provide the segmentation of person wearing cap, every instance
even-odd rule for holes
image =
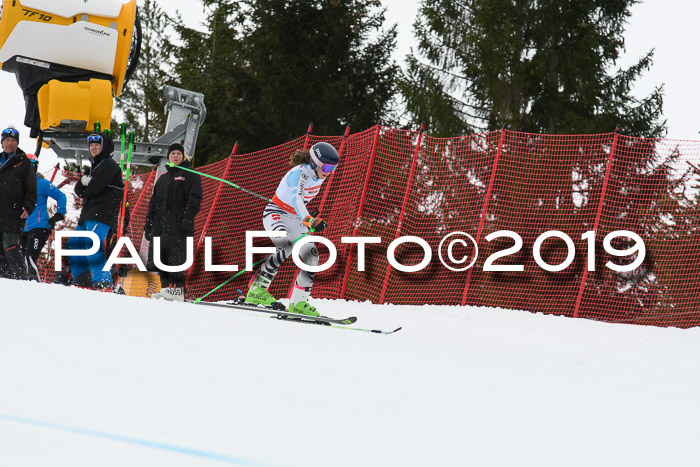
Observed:
[[[38,267],[39,256],[55,224],[65,218],[67,199],[64,194],[38,171],[38,158],[32,154],[26,154],[36,172],[37,182],[37,200],[36,207],[27,219],[22,236],[22,243],[27,264],[29,280],[42,281]],[[48,216],[47,201],[49,197],[55,200],[58,208],[53,216]]]
[[[14,128],[10,127],[2,131],[1,141],[2,149],[0,156],[0,256],[4,257],[0,269],[0,276],[9,278],[27,280],[27,268],[21,246],[21,236],[26,220],[35,208],[37,197],[37,183],[33,167],[26,155],[18,146],[19,142],[19,132]]]
[[[339,154],[333,146],[325,142],[315,143],[308,151],[296,151],[290,158],[290,163],[293,167],[284,176],[279,184],[274,197],[268,204],[263,212],[263,224],[266,231],[286,231],[286,236],[272,239],[277,251],[270,255],[262,264],[254,276],[244,302],[253,305],[276,306],[277,301],[268,289],[279,268],[292,252],[294,241],[307,234],[311,228],[318,234],[327,227],[326,221],[308,212],[306,205],[320,192],[322,183],[330,176],[339,163]],[[310,316],[319,316],[319,312],[308,303],[315,273],[302,270],[298,275],[290,297],[289,311]],[[299,250],[299,256],[304,263],[310,266],[317,266],[319,261],[318,251],[314,243],[310,242],[303,245]]]
[[[185,155],[184,147],[177,142],[168,147],[168,159],[171,164],[166,166],[166,171],[157,181],[150,199],[144,229],[145,238],[150,241],[148,269],[160,271],[161,290],[150,297],[157,299],[184,301],[185,272],[169,272],[157,269],[154,263],[154,237],[160,237],[160,263],[170,266],[178,266],[186,261],[187,252],[186,245],[187,237],[194,237],[194,220],[201,207],[202,195],[201,176],[177,167],[192,168]]]
[[[111,230],[116,232],[124,187],[121,171],[118,164],[112,159],[114,144],[111,138],[103,133],[92,133],[87,139],[90,154],[91,170],[90,175],[83,175],[75,186],[74,193],[84,201],[76,231],[91,231],[97,234],[100,241],[100,247],[97,252],[90,256],[68,256],[74,285],[89,287],[101,290],[111,290],[113,286],[113,279],[110,271],[103,271],[106,261],[106,240]],[[88,249],[93,244],[88,237],[70,237],[66,245],[66,249]]]

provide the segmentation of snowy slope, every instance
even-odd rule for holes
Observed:
[[[399,307],[321,300],[314,303],[331,316],[358,315],[357,327],[404,328],[394,335],[380,335],[283,322],[243,312],[111,295],[54,285],[0,280],[0,466],[195,466],[240,465],[268,467],[301,466],[697,466],[700,462],[700,329],[685,330],[615,325],[505,310],[446,307]]]

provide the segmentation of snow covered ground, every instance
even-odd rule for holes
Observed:
[[[357,326],[388,329],[404,326],[397,334],[381,335],[284,322],[244,312],[118,296],[54,285],[0,280],[0,466],[42,466],[201,466],[234,465],[267,467],[320,466],[691,466],[700,465],[700,329],[681,330],[608,324],[507,310],[428,306],[420,307],[388,306],[321,300],[315,302],[327,315],[358,315]]]

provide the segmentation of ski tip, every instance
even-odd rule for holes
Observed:
[[[392,331],[387,331],[379,329],[375,329],[367,330],[372,333],[382,334],[389,335],[387,334],[392,334],[402,329],[402,327],[398,327],[398,328]]]

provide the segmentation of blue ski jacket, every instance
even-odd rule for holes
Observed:
[[[37,200],[36,207],[27,219],[24,231],[29,231],[35,228],[50,228],[49,221],[49,216],[47,208],[47,198],[50,197],[57,201],[57,212],[65,216],[67,199],[65,194],[47,180],[37,175]]]

